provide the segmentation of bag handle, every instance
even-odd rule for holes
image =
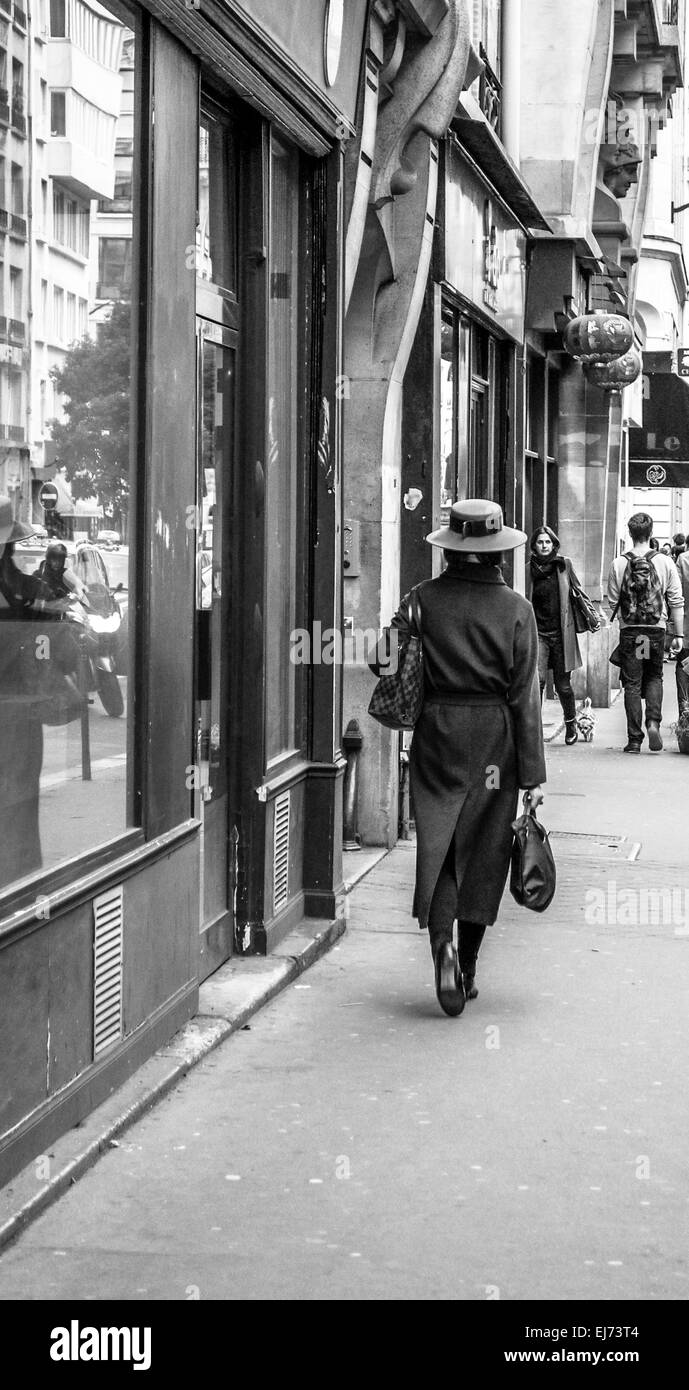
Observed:
[[[421,639],[422,635],[421,612],[420,602],[417,589],[416,588],[411,591],[409,602],[409,608],[408,617],[412,636],[416,635]]]

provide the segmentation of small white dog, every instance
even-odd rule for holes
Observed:
[[[582,709],[577,718],[577,726],[585,742],[593,742],[596,719],[592,709],[592,703],[590,697],[586,697]]]

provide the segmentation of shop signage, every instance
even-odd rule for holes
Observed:
[[[689,349],[678,349],[678,372],[681,377],[689,377]]]
[[[689,487],[689,383],[673,373],[644,374],[643,427],[629,430],[629,484],[638,487]]]
[[[502,205],[454,147],[448,147],[445,198],[445,280],[459,293],[515,340],[523,342],[524,330],[525,263],[526,237]]]
[[[280,0],[225,0],[228,10],[244,11],[253,26],[262,29],[304,77],[322,92],[353,129],[355,117],[358,83],[363,47],[364,31],[368,10],[367,0],[344,0]]]

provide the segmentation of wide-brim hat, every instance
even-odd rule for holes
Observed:
[[[0,495],[0,545],[27,539],[35,535],[34,528],[29,524],[14,520],[11,500],[7,495]]]
[[[505,525],[501,506],[493,501],[482,499],[468,499],[454,504],[450,511],[449,524],[426,536],[427,543],[447,550],[471,553],[498,552],[511,550],[526,544],[527,536],[525,532]]]

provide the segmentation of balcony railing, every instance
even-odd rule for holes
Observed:
[[[27,221],[23,216],[13,213],[11,214],[11,233],[26,239],[27,231]]]
[[[4,209],[0,208],[0,231],[7,231],[9,222],[9,213]]]
[[[25,431],[23,426],[11,425],[7,425],[7,437],[9,441],[19,442],[24,441]]]
[[[8,330],[8,321],[6,316],[0,316],[0,339],[6,339]]]
[[[9,336],[12,341],[24,344],[25,339],[25,325],[22,321],[11,319],[9,321]]]
[[[0,120],[8,124],[10,120],[9,93],[7,89],[0,87]]]
[[[480,56],[484,64],[484,69],[479,80],[479,104],[491,128],[499,135],[501,130],[502,85],[490,66],[485,49],[480,45]]]

